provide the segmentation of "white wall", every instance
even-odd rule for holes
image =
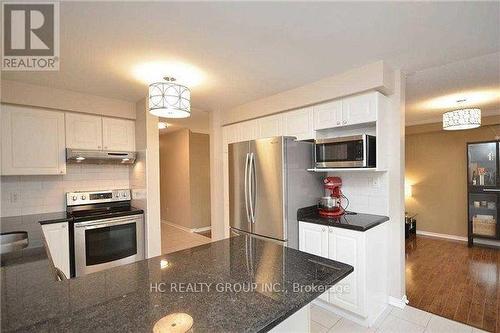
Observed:
[[[349,201],[349,206],[347,210],[360,213],[374,214],[388,216],[388,174],[385,172],[336,172],[334,173],[328,173],[328,176],[339,176],[342,180],[342,191]]]
[[[211,215],[211,225],[212,223],[211,235],[213,240],[219,240],[225,238],[224,221],[224,201],[223,170],[223,163],[222,114],[221,110],[218,110],[210,112],[210,177]]]
[[[326,101],[370,90],[376,90],[386,94],[392,94],[394,89],[394,84],[393,71],[381,61],[380,61],[360,67],[352,69],[341,74],[325,78],[294,89],[289,90],[264,98],[241,105],[229,110],[225,110],[222,121],[224,125],[245,120],[256,118],[271,114],[320,103]]]
[[[66,210],[65,193],[73,191],[98,190],[109,189],[125,189],[129,188],[129,166],[125,165],[83,165],[67,164],[67,175],[33,176],[1,176],[1,183],[2,190],[1,195],[1,211],[0,213],[2,217],[54,212],[61,212]]]
[[[135,119],[136,115],[135,110],[135,103],[109,98],[98,96],[79,93],[72,91],[41,86],[14,81],[6,80],[1,80],[1,102],[11,104],[31,106],[61,110],[78,112],[131,119]]]
[[[405,205],[404,198],[405,151],[405,92],[406,84],[405,75],[399,70],[394,73],[394,93],[389,96],[391,108],[391,116],[387,118],[389,123],[390,135],[388,151],[388,168],[389,172],[388,176],[389,192],[389,214],[390,220],[389,227],[390,233],[388,261],[389,272],[388,279],[389,293],[395,302],[401,303],[403,297],[405,297],[405,243],[404,220]]]
[[[147,111],[146,100],[144,99],[136,103],[136,148],[138,151],[138,158],[135,164],[130,171],[130,183],[132,191],[132,204],[135,206],[145,210],[146,233],[146,257],[150,258],[161,254],[160,192],[159,159],[159,144],[158,117],[153,116]]]

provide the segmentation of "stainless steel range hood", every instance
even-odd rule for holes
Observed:
[[[66,148],[66,160],[68,163],[101,164],[133,164],[136,159],[136,152],[122,151],[114,151],[92,150]]]

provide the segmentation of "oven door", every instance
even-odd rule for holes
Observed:
[[[75,275],[79,276],[144,259],[144,232],[143,215],[129,216],[74,223],[75,251]]]
[[[317,168],[340,168],[363,167],[367,167],[366,150],[366,134],[353,136],[325,139],[318,139],[315,143],[315,159]]]

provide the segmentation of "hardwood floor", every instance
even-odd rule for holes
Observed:
[[[500,250],[476,246],[469,249],[466,243],[418,236],[406,241],[406,292],[411,306],[488,331],[500,333]]]

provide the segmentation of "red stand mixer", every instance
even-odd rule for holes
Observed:
[[[344,214],[345,211],[341,204],[341,199],[344,197],[340,189],[342,182],[341,177],[326,177],[323,181],[324,186],[327,191],[330,191],[330,196],[322,197],[319,203],[319,214],[324,217],[336,217]]]

